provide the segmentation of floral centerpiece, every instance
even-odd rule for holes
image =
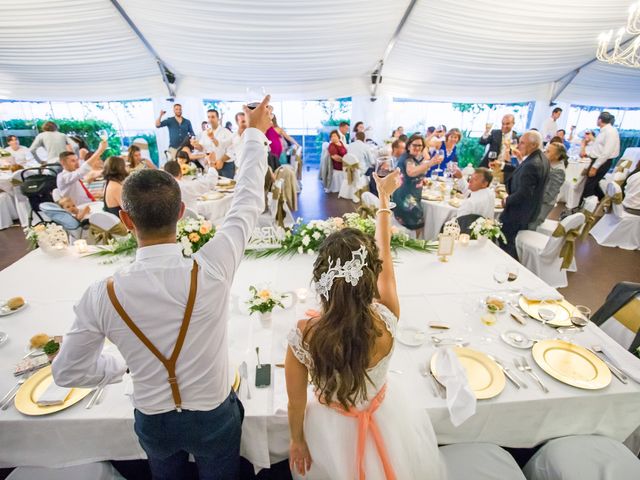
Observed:
[[[283,296],[278,293],[265,288],[259,290],[254,286],[250,286],[249,289],[251,296],[246,302],[250,313],[259,313],[263,325],[267,326],[271,319],[271,313],[275,307],[285,308],[282,302]]]
[[[493,219],[491,219],[480,217],[470,225],[470,234],[471,238],[481,240],[485,239],[492,240],[500,240],[504,243],[506,243],[506,239],[501,229],[501,223]]]
[[[191,163],[186,164],[180,163],[181,168],[181,172],[183,176],[196,175],[197,168],[195,164]]]
[[[32,227],[25,228],[26,239],[30,242],[32,248],[39,246],[45,251],[50,252],[62,252],[69,244],[68,234],[63,228],[63,227],[54,223],[40,223]]]
[[[203,246],[215,235],[215,229],[211,223],[202,216],[198,216],[198,218],[184,218],[178,221],[177,228],[177,240],[182,248],[184,256],[188,257],[199,250]]]

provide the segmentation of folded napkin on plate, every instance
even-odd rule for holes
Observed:
[[[614,345],[609,345],[601,344],[601,348],[609,361],[638,383],[640,383],[640,361],[637,357],[621,347]]]
[[[542,301],[546,300],[555,301],[559,301],[564,298],[557,290],[551,287],[546,286],[542,287],[536,288],[523,287],[522,291],[522,295],[527,299],[533,301]]]
[[[52,382],[47,388],[40,396],[36,402],[38,406],[51,406],[58,405],[62,405],[72,389],[59,386]]]
[[[446,402],[452,424],[457,427],[476,413],[476,397],[469,385],[467,378],[466,371],[451,348],[447,348],[440,351],[437,355],[436,367],[438,380],[446,387]]]

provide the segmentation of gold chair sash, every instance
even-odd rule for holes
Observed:
[[[127,235],[128,231],[124,224],[121,222],[111,227],[108,231],[96,225],[90,224],[89,229],[89,233],[93,238],[96,244],[106,244],[116,236],[122,236]]]
[[[595,225],[604,215],[604,214],[610,210],[613,204],[622,204],[623,196],[622,192],[617,192],[614,196],[610,196],[606,195],[599,203],[596,208],[592,216],[593,218],[591,219],[587,217],[581,238],[585,238],[588,233]]]
[[[562,224],[559,224],[551,235],[556,238],[562,237],[565,239],[559,255],[563,260],[561,268],[565,269],[569,268],[574,257],[575,249],[575,240],[579,237],[581,229],[580,227],[566,231]]]
[[[359,164],[355,163],[356,164],[347,165],[349,164],[343,164],[344,170],[346,173],[347,177],[347,181],[349,185],[353,185],[355,178],[355,173],[359,168]]]
[[[612,316],[627,328],[634,333],[637,333],[640,329],[640,299],[634,298],[625,305]]]
[[[630,167],[631,167],[632,163],[631,160],[625,159],[626,160],[621,160],[616,166],[615,171],[616,173],[621,172]]]
[[[279,227],[284,228],[284,222],[286,215],[284,208],[285,201],[284,198],[284,194],[281,189],[274,186],[272,191],[273,199],[277,201],[276,212],[275,217],[276,223]]]
[[[580,210],[585,216],[585,223],[579,238],[583,240],[587,237],[589,232],[595,224],[597,220],[595,214],[585,209]]]
[[[360,203],[362,194],[366,192],[369,192],[369,187],[368,185],[364,185],[363,187],[357,190],[354,194],[355,197]]]
[[[358,206],[357,211],[361,218],[375,218],[376,214],[376,209],[374,206],[362,205],[362,204]]]

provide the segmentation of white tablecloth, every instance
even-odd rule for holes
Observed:
[[[427,380],[419,372],[435,350],[430,346],[411,348],[398,344],[391,360],[391,368],[403,373],[390,373],[412,390],[412,401],[418,402],[428,410],[440,443],[487,441],[510,447],[531,447],[557,435],[598,433],[624,440],[640,423],[640,385],[633,383],[623,385],[615,379],[602,391],[586,391],[564,385],[547,376],[535,366],[551,391],[545,395],[528,378],[529,389],[517,391],[509,383],[499,397],[479,402],[476,415],[456,429],[450,423],[443,399],[434,398]],[[247,400],[244,386],[239,393],[247,411],[243,427],[242,454],[259,468],[287,457],[288,436],[285,393],[282,369],[274,368],[273,388],[259,389],[252,386],[256,362],[255,347],[260,346],[262,362],[281,363],[286,352],[285,335],[315,302],[310,300],[291,309],[275,311],[272,329],[262,329],[258,320],[240,312],[239,298],[247,295],[249,285],[270,281],[273,288],[284,291],[308,286],[314,257],[305,255],[285,260],[273,258],[243,261],[234,280],[229,325],[229,352],[232,362],[248,361],[253,399]],[[133,410],[121,384],[107,386],[102,402],[89,411],[84,408],[89,399],[57,414],[39,417],[25,417],[12,408],[0,414],[0,467],[27,465],[54,467],[107,459],[132,459],[144,457],[133,430]],[[442,263],[432,254],[400,253],[396,263],[398,289],[401,294],[401,325],[426,326],[427,322],[437,320],[449,322],[454,328],[451,335],[468,337],[472,348],[493,353],[510,363],[520,352],[497,341],[485,343],[479,339],[486,333],[478,315],[469,312],[469,305],[498,287],[491,277],[496,263],[516,263],[491,243],[480,246],[473,242],[469,247],[457,247],[448,263]],[[0,330],[9,333],[9,341],[0,348],[0,396],[15,384],[11,368],[24,354],[30,337],[39,331],[52,335],[66,332],[73,319],[72,307],[90,282],[111,274],[120,264],[102,265],[94,258],[79,258],[71,251],[62,258],[49,257],[38,249],[0,273],[3,296],[23,295],[30,305],[15,315],[0,318]],[[594,327],[575,337],[580,344],[613,342]],[[521,266],[516,286],[540,287],[543,282]],[[501,318],[491,332],[523,328],[508,318]],[[526,329],[536,333],[542,326],[530,320]]]
[[[0,190],[4,191],[8,193],[13,197],[13,186],[11,182],[12,177],[13,173],[6,171],[0,171]]]
[[[585,160],[570,160],[566,168],[565,181],[561,188],[558,198],[558,202],[565,202],[567,208],[571,209],[578,206],[584,189],[586,178],[583,173],[588,167],[590,163],[589,159]]]
[[[457,216],[458,207],[454,207],[448,203],[448,200],[438,201],[431,201],[423,199],[422,204],[424,212],[424,219],[425,223],[423,229],[423,239],[428,240],[436,240],[442,228],[446,222]],[[496,219],[498,219],[503,210],[502,208],[496,208],[494,211],[494,215]]]
[[[197,213],[201,215],[212,222],[216,222],[224,218],[229,210],[233,196],[232,194],[225,194],[223,197],[215,200],[199,200],[197,203]]]

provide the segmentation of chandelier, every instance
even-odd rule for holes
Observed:
[[[619,28],[613,41],[613,49],[609,48],[613,35],[613,31],[600,34],[596,56],[598,60],[611,64],[615,64],[635,68],[640,68],[640,1],[630,7],[629,13],[626,27]],[[623,42],[623,38],[626,33],[637,36]]]

